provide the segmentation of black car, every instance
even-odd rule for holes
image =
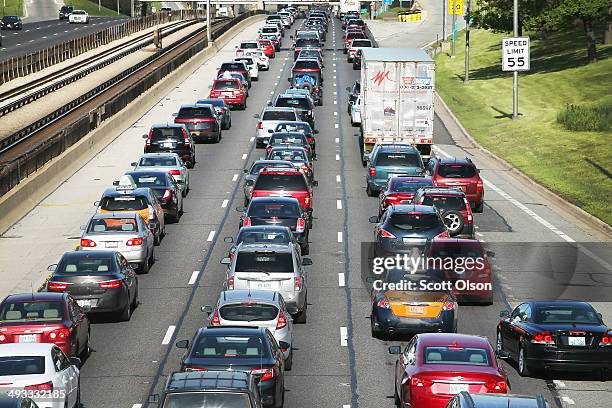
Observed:
[[[305,95],[278,95],[275,100],[273,106],[276,107],[284,107],[295,108],[299,116],[299,119],[310,124],[311,128],[315,128],[314,104],[311,98]]]
[[[213,326],[198,329],[190,343],[187,339],[176,342],[177,348],[187,349],[181,361],[181,371],[220,370],[244,371],[249,372],[257,378],[263,404],[267,406],[282,407],[284,399],[284,358],[280,347],[289,347],[288,344],[278,344],[273,335],[264,327],[235,327]]]
[[[274,147],[281,146],[296,147],[300,147],[304,148],[308,155],[309,160],[315,160],[315,154],[305,134],[301,132],[280,132],[272,133],[266,147],[267,153]]]
[[[208,140],[219,143],[222,137],[222,133],[221,120],[213,106],[209,104],[185,104],[180,107],[179,112],[172,115],[175,117],[174,124],[184,124],[187,128],[193,138],[197,141]]]
[[[243,188],[244,190],[244,206],[248,205],[251,195],[255,181],[260,171],[267,168],[279,168],[294,169],[294,166],[290,162],[282,160],[258,160],[252,163],[250,169],[244,169],[245,176],[245,180]]]
[[[52,265],[53,272],[46,285],[46,291],[55,291],[59,288],[68,293],[80,304],[85,304],[91,312],[115,313],[120,315],[121,320],[127,321],[131,319],[132,310],[136,307],[138,300],[138,280],[136,274],[126,259],[119,252],[106,250],[97,251],[80,251],[66,252],[57,265]]]
[[[415,247],[423,249],[428,242],[435,238],[449,237],[448,231],[436,208],[431,206],[415,205],[394,205],[387,208],[380,219],[376,216],[370,217],[369,221],[376,224],[374,230],[374,249],[375,256],[382,256],[391,254],[412,252]]]
[[[23,27],[22,21],[20,17],[18,16],[12,16],[8,15],[10,16],[4,16],[0,22],[0,28],[3,30],[21,30]]]
[[[175,372],[170,375],[166,383],[161,399],[156,394],[150,397],[148,402],[159,403],[159,407],[174,407],[178,408],[205,407],[261,408],[261,398],[256,378],[249,373],[240,371],[198,371],[196,372]]]
[[[362,55],[362,50],[360,49],[358,50],[357,50],[353,58],[352,62],[352,66],[353,70],[359,70],[361,69]]]
[[[521,376],[528,376],[544,369],[552,370],[592,372],[598,370],[603,374],[612,369],[612,331],[604,323],[600,314],[588,303],[580,301],[548,300],[544,301],[531,301],[519,304],[512,312],[504,309],[500,314],[501,319],[497,328],[497,351],[500,357],[509,357],[517,361],[518,371]]]
[[[144,153],[169,152],[178,154],[188,168],[193,168],[196,162],[196,152],[194,142],[190,132],[185,124],[181,123],[168,123],[164,124],[154,124],[151,128],[148,134],[142,136],[146,140],[144,149]]]
[[[182,188],[169,173],[162,171],[150,171],[142,170],[124,173],[132,177],[138,188],[147,187],[153,191],[161,205],[164,211],[165,218],[172,222],[178,222],[183,213],[183,201]]]
[[[24,396],[0,396],[0,408],[38,408],[39,406],[31,399]]]
[[[69,16],[74,10],[72,6],[62,6],[60,10],[59,11],[59,20],[69,19],[68,18]]]
[[[351,107],[357,100],[360,94],[360,82],[356,80],[352,86],[353,87],[347,87],[346,89],[348,93],[349,91],[348,105],[347,110],[350,115],[351,111]]]
[[[233,244],[229,251],[229,257],[231,258],[236,251],[236,249],[241,243],[250,244],[266,244],[287,245],[292,244],[297,248],[299,248],[299,244],[294,235],[289,227],[268,225],[259,225],[257,226],[250,226],[240,228],[239,232],[235,239],[232,237],[225,237],[224,241]]]
[[[201,99],[196,102],[197,105],[204,104],[212,105],[217,113],[221,120],[221,125],[223,130],[231,129],[231,111],[229,107],[223,99]]]
[[[237,208],[238,211],[243,213],[241,217],[239,227],[265,225],[289,227],[297,240],[303,253],[307,255],[309,246],[308,241],[309,233],[308,216],[304,212],[301,207],[298,200],[292,197],[256,197],[251,200],[247,208]]]
[[[462,391],[450,400],[445,408],[506,408],[510,407],[531,408],[550,408],[550,406],[546,401],[542,395],[532,396],[527,396],[504,394],[470,394],[466,391]]]
[[[309,123],[305,122],[293,121],[287,121],[285,122],[279,122],[273,132],[273,133],[284,132],[301,132],[305,134],[309,143],[310,143],[313,153],[314,157],[316,157],[316,143],[315,134],[319,134],[319,130],[313,130]]]

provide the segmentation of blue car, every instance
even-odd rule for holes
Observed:
[[[410,145],[384,144],[375,146],[367,161],[367,168],[366,179],[367,185],[366,191],[369,197],[378,196],[380,192],[386,185],[388,180],[394,176],[417,176],[422,174],[424,170],[424,165],[420,154],[416,148]]]

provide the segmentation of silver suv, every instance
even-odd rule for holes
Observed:
[[[221,263],[228,266],[226,281],[224,285],[224,290],[236,290],[240,289],[276,291],[281,293],[285,301],[287,309],[293,316],[295,323],[306,323],[307,307],[307,283],[305,266],[312,265],[312,260],[308,258],[301,258],[300,253],[294,246],[271,244],[248,244],[242,243],[237,246],[234,258],[222,258]]]

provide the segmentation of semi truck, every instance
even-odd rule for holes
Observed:
[[[358,0],[340,0],[340,6],[338,12],[338,17],[342,18],[346,13],[351,11],[354,12],[360,12],[360,1]]]
[[[411,144],[417,148],[424,161],[428,161],[432,154],[433,138],[434,106],[435,64],[431,57],[421,49],[407,48],[363,48],[362,53],[361,84],[361,125],[360,140],[362,164],[366,165],[368,156],[376,143],[392,143]]]

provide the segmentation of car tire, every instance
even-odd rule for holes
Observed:
[[[306,237],[306,241],[301,248],[301,251],[303,255],[308,255],[309,253],[309,242],[307,241],[308,237],[307,239]]]
[[[304,308],[301,312],[297,313],[294,320],[296,324],[305,324],[307,321],[307,298],[305,302]]]
[[[483,213],[484,205],[484,201],[482,201],[476,205],[473,212],[478,213]]]
[[[519,348],[518,356],[517,358],[518,372],[521,377],[528,377],[530,376],[532,371],[529,366],[527,362],[527,359],[525,351],[525,347],[521,344],[520,343]]]
[[[131,304],[131,308],[134,309],[137,307],[138,303],[139,289],[138,285],[138,281],[136,281],[135,288],[135,293],[134,298]]]
[[[161,231],[156,231],[155,235],[154,236],[154,246],[159,246],[161,242]]]
[[[74,407],[72,408],[80,408],[82,407],[81,402],[81,398],[80,383],[80,379],[77,386],[77,396]]]
[[[354,63],[353,65],[353,70],[358,70],[361,68],[358,68]]]
[[[366,188],[366,192],[369,197],[376,197],[377,195],[375,191],[370,187],[369,183],[368,183]]]
[[[285,371],[291,371],[292,367],[293,351],[293,349],[291,348],[289,356],[286,360],[285,363]]]
[[[131,302],[129,301],[129,297],[126,305],[122,312],[120,317],[121,321],[130,321],[132,313]]]
[[[154,265],[155,263],[154,247],[153,245],[151,252],[149,262],[150,265]]]
[[[397,391],[397,387],[398,386],[394,385],[394,402],[397,407],[401,407],[402,403],[399,395]],[[395,384],[395,381],[394,382]]]
[[[455,236],[461,233],[465,225],[465,221],[462,216],[458,211],[450,210],[443,213],[442,216],[444,223],[448,230],[450,236]]]
[[[85,346],[82,351],[81,351],[79,356],[81,359],[85,359],[86,358],[90,355],[91,351],[90,342],[90,331],[88,331],[87,337],[86,341]]]
[[[139,267],[139,273],[144,274],[148,274],[150,267],[150,255]]]

